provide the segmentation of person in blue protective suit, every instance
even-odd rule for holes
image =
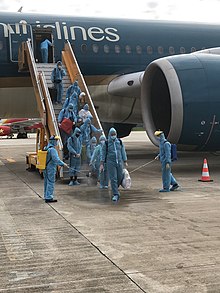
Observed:
[[[58,61],[56,65],[51,74],[51,80],[54,84],[54,86],[57,91],[57,95],[55,100],[55,104],[60,104],[62,100],[63,92],[63,85],[62,81],[64,76],[66,75],[66,71],[62,68],[62,62],[60,61]]]
[[[70,179],[69,186],[77,185],[81,184],[77,181],[77,175],[80,171],[81,163],[81,157],[82,143],[81,130],[77,127],[76,127],[71,137],[68,138],[67,143],[67,147],[69,151],[70,162],[69,171]]]
[[[70,103],[66,109],[62,109],[60,112],[58,116],[58,123],[60,131],[61,137],[63,144],[64,159],[68,159],[69,155],[69,153],[67,147],[67,139],[71,136],[73,132],[73,128],[74,128],[77,121],[77,117],[75,115],[73,111],[73,104]]]
[[[91,116],[87,118],[86,118],[85,122],[80,126],[80,129],[82,133],[82,144],[85,145],[85,146],[89,144],[91,137],[93,133],[101,134],[102,132],[102,130],[100,129],[98,129],[93,125],[91,123],[92,116]]]
[[[49,46],[53,46],[52,42],[51,42],[47,39],[46,39],[40,43],[40,47],[41,53],[42,63],[48,63],[48,50]]]
[[[86,150],[87,160],[88,164],[89,164],[94,151],[97,145],[97,140],[95,136],[93,136],[90,141],[90,143],[86,146]]]
[[[70,103],[73,104],[73,111],[76,116],[78,116],[78,94],[77,96],[76,92],[73,92],[71,96],[68,98],[68,103],[66,103],[67,100],[65,100],[64,105],[67,105],[64,107],[63,105],[63,109],[67,108]]]
[[[118,188],[122,181],[123,177],[123,172],[124,164],[127,168],[127,157],[125,149],[123,144],[122,141],[117,138],[117,133],[115,129],[111,128],[109,131],[108,138],[107,142],[104,144],[102,150],[101,155],[100,172],[102,172],[104,168],[104,162],[108,163],[107,164],[107,168],[110,181],[113,195],[111,200],[115,201],[119,200],[119,196],[120,196]]]
[[[67,107],[70,102],[71,104],[70,97],[74,94],[74,92],[77,97],[77,104],[78,102],[78,98],[81,92],[81,90],[78,84],[78,83],[77,79],[76,81],[74,81],[72,85],[69,86],[66,92],[66,97],[65,101],[63,105],[63,108],[66,108]],[[78,112],[77,113],[78,115]]]
[[[45,202],[56,202],[58,201],[54,198],[54,194],[55,178],[58,164],[60,166],[62,166],[67,165],[61,160],[59,158],[56,148],[55,148],[57,144],[59,137],[57,136],[51,136],[48,144],[45,148],[44,150],[47,150],[46,165],[46,167],[43,174],[44,176],[44,196]]]
[[[162,176],[163,188],[159,191],[162,192],[167,192],[176,190],[179,186],[176,180],[172,174],[171,171],[171,146],[170,142],[166,139],[164,134],[163,131],[158,130],[156,131],[155,131],[154,135],[159,138],[160,141],[159,146],[159,155],[155,158],[159,158],[162,166]],[[172,185],[171,189],[170,186],[170,185]]]
[[[99,143],[96,147],[91,158],[90,163],[90,164],[93,168],[94,169],[98,179],[100,183],[100,189],[107,189],[108,187],[108,179],[107,166],[105,162],[103,164],[103,169],[100,173],[100,167],[101,157],[102,147],[105,145],[106,139],[104,135],[101,135],[99,139]]]

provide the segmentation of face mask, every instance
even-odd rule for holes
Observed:
[[[102,141],[100,142],[102,146],[103,145],[105,144],[105,141]]]
[[[92,143],[92,146],[96,146],[96,143]]]
[[[80,135],[78,132],[76,135],[77,139]]]
[[[113,140],[115,140],[117,136],[116,135],[112,135],[111,138]]]
[[[72,112],[73,110],[74,109],[69,109],[69,112]]]
[[[61,69],[62,67],[63,66],[58,66],[58,69]]]

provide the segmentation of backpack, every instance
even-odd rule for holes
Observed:
[[[52,159],[51,157],[48,161],[47,163],[47,157],[48,151],[51,147],[49,147],[48,150],[42,150],[38,150],[37,155],[37,163],[36,168],[41,170],[45,170],[48,164]]]
[[[171,161],[176,161],[178,159],[177,154],[177,148],[176,144],[171,144]]]
[[[174,144],[170,143],[171,147],[171,161],[176,161],[178,159],[177,154],[177,148],[176,144]],[[164,143],[168,142],[167,139]]]

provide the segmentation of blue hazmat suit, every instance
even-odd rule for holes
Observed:
[[[92,165],[94,169],[100,183],[100,188],[108,188],[108,181],[107,164],[104,162],[103,164],[104,168],[101,173],[100,170],[100,165],[102,148],[105,143],[106,139],[104,135],[101,135],[99,139],[99,144],[96,146],[90,161],[90,165]]]
[[[68,138],[67,143],[67,147],[69,151],[70,161],[70,165],[69,173],[70,177],[76,177],[78,172],[80,171],[81,163],[81,159],[80,157],[82,149],[82,140],[80,128],[76,127],[71,137]],[[77,135],[80,134],[79,136]]]
[[[107,142],[104,144],[102,149],[101,156],[101,161],[102,165],[105,161],[107,164],[108,175],[110,180],[113,195],[113,199],[114,198],[118,199],[120,194],[119,193],[118,188],[121,183],[123,178],[123,174],[124,162],[128,161],[127,160],[127,157],[125,149],[123,143],[121,143],[119,139],[117,139],[117,133],[115,129],[111,128],[109,131],[108,138]],[[112,134],[116,134],[116,135],[112,136]]]
[[[87,162],[90,163],[91,159],[92,156],[97,144],[97,140],[95,136],[93,136],[90,141],[90,142],[86,147]]]
[[[76,92],[73,92],[71,96],[67,99],[65,100],[64,104],[63,109],[67,108],[70,103],[73,104],[73,111],[76,117],[78,117],[78,94],[77,96]]]
[[[51,80],[54,84],[55,89],[57,90],[57,94],[56,98],[54,102],[57,103],[61,103],[63,94],[63,85],[62,81],[64,76],[66,75],[66,71],[62,68],[62,62],[60,61],[58,61],[56,65],[51,74]]]
[[[53,44],[47,39],[45,39],[42,43],[41,41],[40,47],[41,53],[42,63],[48,63],[48,48],[49,46],[53,46]]]
[[[64,162],[59,158],[57,151],[55,148],[55,147],[57,144],[57,140],[53,139],[51,140],[49,140],[49,144],[46,146],[44,150],[47,150],[46,167],[43,174],[44,174],[44,199],[53,199],[54,195],[55,177],[57,169],[57,165],[62,166],[64,166]]]
[[[73,111],[73,104],[69,104],[67,108],[65,109],[61,109],[61,110],[58,116],[58,123],[61,123],[62,122],[64,118],[70,119],[71,121],[76,123],[77,122],[77,118],[74,112]]]
[[[101,135],[102,131],[101,129],[97,129],[94,125],[91,124],[91,118],[88,117],[85,121],[80,127],[80,129],[82,133],[82,143],[85,147],[86,146],[89,144],[92,132],[93,133],[100,133]]]
[[[67,108],[61,110],[58,116],[58,122],[61,127],[62,120],[63,121],[66,117],[66,119],[70,119],[73,123],[73,128],[77,121],[77,117],[75,115],[73,111],[73,105],[71,104],[69,104]],[[67,139],[72,135],[73,131],[72,130],[69,134],[60,127],[60,131],[61,137],[63,144],[64,158],[68,158],[69,157],[68,154],[67,143]]]
[[[74,94],[74,92],[77,97],[77,104],[78,102],[78,98],[81,92],[81,90],[78,84],[78,81],[76,81],[70,86],[69,86],[66,92],[66,97],[65,101],[63,105],[63,108],[66,108],[67,107],[70,102],[71,104],[70,97]],[[77,106],[77,112],[78,110],[78,104]],[[78,111],[77,114],[78,116]]]
[[[163,191],[168,192],[170,191],[170,185],[176,185],[177,183],[176,179],[174,177],[171,172],[171,145],[169,141],[167,141],[164,135],[164,133],[161,133],[160,136],[159,152],[159,156],[162,167],[162,175],[163,189],[159,191]]]

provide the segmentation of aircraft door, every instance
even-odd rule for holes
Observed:
[[[13,24],[8,24],[9,41],[10,53],[10,60],[13,62],[18,62],[18,51],[20,46],[22,42],[29,40],[27,39],[31,39],[32,42],[33,40],[32,33],[32,29],[30,25],[29,25],[25,22],[21,23]]]
[[[42,59],[40,47],[41,42],[47,39],[51,42],[53,43],[54,41],[53,32],[51,28],[34,28],[33,31],[33,45],[35,49],[35,61],[39,63],[43,62],[42,61]],[[53,63],[54,61],[54,46],[49,46],[48,49],[48,63]]]

